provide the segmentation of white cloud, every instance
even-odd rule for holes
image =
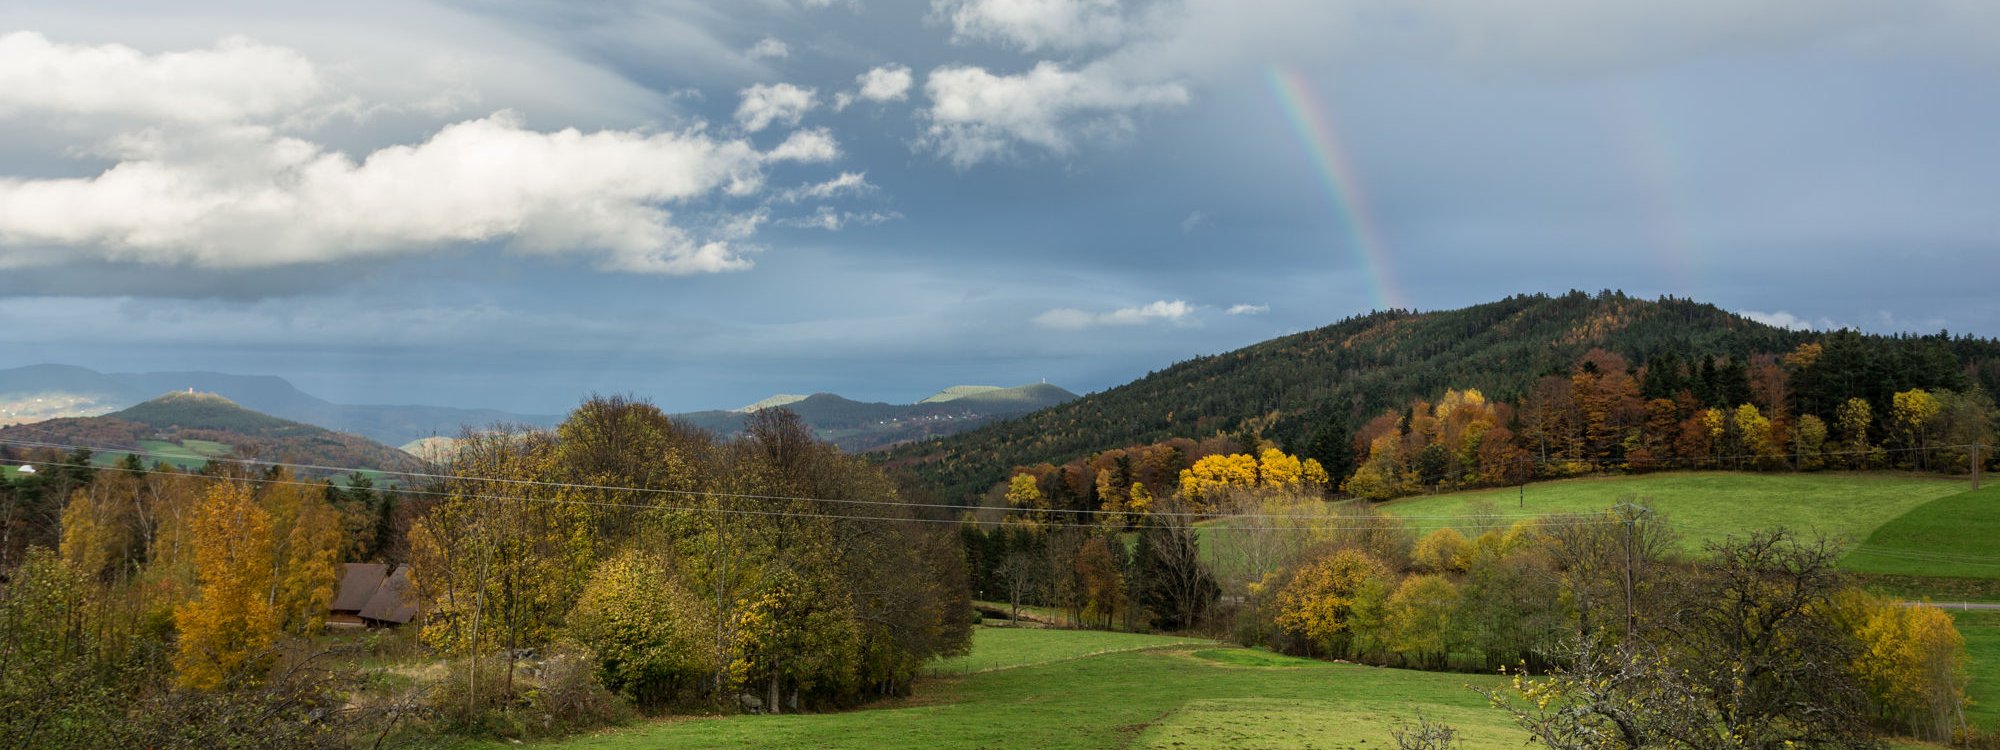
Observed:
[[[950,21],[954,41],[980,40],[998,42],[1030,53],[1044,49],[1074,49],[1114,43],[1125,33],[1125,24],[1117,0],[933,0],[933,13]]]
[[[858,87],[857,91],[844,91],[835,95],[832,106],[837,111],[842,111],[857,100],[866,100],[878,102],[899,101],[907,99],[908,91],[914,83],[910,68],[902,65],[887,65],[877,67],[856,76],[855,80]]]
[[[823,161],[838,153],[825,131],[801,131],[768,153],[740,140],[718,140],[698,132],[532,131],[506,112],[446,126],[421,143],[378,149],[359,161],[304,140],[276,135],[267,128],[243,126],[176,138],[136,136],[116,143],[120,162],[92,177],[61,179],[0,179],[0,267],[41,266],[88,260],[224,268],[271,267],[414,254],[465,243],[500,242],[515,252],[533,255],[585,255],[607,270],[684,275],[750,268],[734,242],[748,236],[762,217],[712,213],[706,231],[692,231],[666,207],[723,195],[749,195],[761,189],[763,164],[782,160]]]
[[[1241,303],[1231,306],[1226,310],[1226,314],[1231,315],[1260,315],[1270,312],[1270,306],[1266,304],[1253,304]]]
[[[875,191],[877,187],[866,180],[865,173],[853,172],[844,172],[834,178],[823,182],[804,185],[780,192],[777,196],[777,200],[788,203],[809,200],[824,200],[844,195],[858,195]]]
[[[863,99],[879,102],[898,101],[905,99],[913,81],[911,69],[902,65],[878,66],[856,77],[859,87],[858,96]]]
[[[1035,324],[1043,327],[1064,330],[1078,330],[1095,326],[1131,326],[1156,322],[1183,323],[1192,313],[1195,308],[1182,300],[1160,300],[1141,306],[1122,308],[1103,313],[1094,313],[1074,308],[1056,308],[1045,312],[1032,319]]]
[[[790,54],[789,46],[784,42],[774,37],[765,37],[746,50],[746,55],[753,59],[787,59]]]
[[[872,211],[860,212],[843,212],[828,206],[819,206],[812,215],[780,219],[776,223],[782,226],[797,228],[813,228],[837,232],[849,225],[860,226],[873,225],[903,218],[900,213]]]
[[[780,83],[775,85],[757,84],[740,91],[742,99],[734,117],[746,132],[759,132],[774,123],[797,125],[805,113],[818,105],[816,89]]]
[[[1180,228],[1183,233],[1191,233],[1198,228],[1207,222],[1208,218],[1204,212],[1198,211],[1193,211],[1184,218],[1180,224]]]
[[[827,128],[815,128],[793,132],[786,140],[766,154],[768,159],[774,161],[793,161],[809,163],[832,161],[840,157],[838,144]]]
[[[0,115],[27,111],[58,115],[107,116],[169,122],[227,123],[288,113],[322,96],[322,79],[310,61],[292,50],[260,44],[240,37],[226,39],[209,49],[146,55],[130,47],[112,44],[94,46],[58,44],[33,31],[0,35]]]
[[[1130,84],[1096,67],[1073,72],[1046,60],[1021,75],[996,75],[977,67],[943,67],[930,72],[924,89],[932,102],[925,114],[930,123],[920,143],[961,168],[1008,155],[1016,142],[1031,144],[1059,154],[1070,152],[1078,136],[1112,136],[1132,130],[1132,110],[1183,105],[1189,101],[1188,91],[1180,84]]]
[[[1827,318],[1812,320],[1781,310],[1774,312],[1765,312],[1750,310],[1745,310],[1738,313],[1744,317],[1756,322],[1772,326],[1794,330],[1817,330],[1828,331],[1853,327]]]

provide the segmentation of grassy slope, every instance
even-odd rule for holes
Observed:
[[[1265,652],[1164,637],[1094,632],[989,627],[976,629],[971,663],[993,663],[1007,668],[923,681],[915,698],[850,712],[783,716],[739,716],[658,721],[537,745],[548,750],[671,750],[675,748],[1127,748],[1379,748],[1389,746],[1390,729],[1419,713],[1459,728],[1469,750],[1522,747],[1524,737],[1469,687],[1499,685],[1500,677],[1381,669],[1292,658]],[[1989,728],[2000,726],[2000,613],[1956,613],[1972,654],[1973,723]],[[465,747],[496,748],[513,745],[472,743]]]
[[[1241,650],[1186,647],[1131,651],[1076,658],[1114,642],[1129,648],[1161,644],[1159,637],[1052,630],[981,628],[976,632],[974,658],[1032,662],[1053,656],[1054,661],[924,683],[917,698],[894,706],[832,714],[728,717],[651,723],[550,744],[544,747],[610,750],[693,748],[1158,748],[1181,747],[1363,748],[1387,746],[1391,721],[1418,712],[1457,724],[1469,735],[1468,748],[1519,748],[1522,738],[1466,684],[1496,684],[1498,677],[1416,672],[1277,658]]]
[[[1417,519],[1413,524],[1424,530],[1465,521],[1422,517],[1473,514],[1476,501],[1490,501],[1502,515],[1515,516],[1594,511],[1627,501],[1650,505],[1681,530],[1687,549],[1698,549],[1703,541],[1781,525],[1803,533],[1820,533],[1858,543],[1888,521],[1937,498],[1962,491],[1965,485],[1957,480],[1883,473],[1761,474],[1715,472],[1692,472],[1552,481],[1527,485],[1524,505],[1517,504],[1517,489],[1472,491],[1394,501],[1383,506],[1388,512]]]
[[[1988,731],[2000,731],[2000,612],[1981,611],[1961,612],[1952,612],[1960,632],[1965,638],[1970,661],[1967,671],[1971,679],[1969,689],[1973,702],[1967,713],[1969,722]]]
[[[1961,577],[2000,578],[2000,486],[1989,485],[1981,490],[1957,493],[1928,502],[1880,525],[1844,562],[1851,569],[1864,572],[1899,575],[1941,575]]]
[[[969,655],[939,661],[934,671],[939,674],[962,674],[1039,665],[1115,652],[1210,643],[1204,640],[1158,635],[1145,635],[1100,631],[1068,631],[1021,627],[984,627],[977,630],[977,648]]]

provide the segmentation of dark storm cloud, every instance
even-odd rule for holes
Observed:
[[[496,1],[365,6],[349,14],[282,4],[248,15],[219,6],[25,5],[0,12],[0,31],[33,30],[62,45],[128,44],[143,53],[209,48],[232,33],[297,52],[321,73],[316,120],[275,126],[285,135],[357,159],[508,109],[526,132],[676,133],[773,155],[793,134],[825,132],[813,157],[704,163],[754,172],[754,184],[703,183],[702,193],[660,202],[688,241],[649,265],[638,260],[669,239],[633,240],[592,221],[588,210],[534,218],[554,240],[439,241],[414,234],[389,257],[315,259],[250,269],[209,266],[198,247],[164,263],[77,243],[69,261],[0,224],[0,308],[35,333],[7,333],[10,357],[132,369],[208,368],[283,374],[347,401],[423,401],[553,412],[589,390],[648,394],[671,408],[733,407],[775,392],[838,391],[856,397],[907,401],[954,382],[1022,383],[1044,378],[1080,391],[1110,386],[1190,355],[1212,353],[1366,311],[1392,291],[1421,308],[1457,307],[1520,292],[1606,289],[1691,296],[1778,321],[2000,333],[1983,281],[1999,269],[2000,224],[1988,207],[2000,189],[2000,104],[1974,95],[2000,85],[2000,14],[1952,3],[1809,2],[1756,4],[1703,0],[1648,7],[1559,0],[1495,7],[1471,0],[1402,7],[1371,1],[1124,3],[1117,12],[1050,2],[1051,17],[1004,22],[978,2],[576,4]],[[86,122],[0,97],[0,182],[92,177],[131,153],[104,146],[119,134],[160,132],[156,114],[101,113]],[[1278,70],[1302,83],[1306,110],[1352,171],[1333,182],[1270,82]],[[740,92],[756,83],[811,90],[762,130],[742,127]],[[913,81],[901,98],[862,99],[858,75],[905,65]],[[1369,204],[1384,250],[1378,264],[1355,243],[1350,211]],[[170,152],[198,174],[236,179],[185,149]],[[561,240],[626,246],[626,255],[571,252]],[[679,257],[681,275],[629,272]],[[868,189],[810,189],[852,175]],[[784,43],[786,55],[751,54],[766,39]]]

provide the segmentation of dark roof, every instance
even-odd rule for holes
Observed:
[[[374,563],[346,563],[335,597],[329,609],[336,612],[359,612],[368,604],[389,574],[388,565]]]
[[[400,565],[382,583],[360,612],[360,617],[366,621],[387,622],[401,624],[409,622],[415,615],[416,607],[409,594],[410,582],[409,578],[410,568],[406,565]]]

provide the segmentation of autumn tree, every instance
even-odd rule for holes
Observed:
[[[1418,571],[1430,573],[1464,572],[1471,563],[1467,539],[1455,528],[1445,527],[1435,530],[1418,541],[1412,554],[1412,565]]]
[[[179,636],[173,660],[178,683],[189,688],[213,690],[252,680],[269,647],[279,635],[281,621],[270,602],[272,545],[269,515],[254,502],[250,490],[239,482],[215,481],[194,511],[192,526],[199,585],[195,599],[175,608],[174,619]]]
[[[1454,632],[1452,619],[1460,601],[1460,589],[1448,579],[1439,575],[1413,575],[1404,579],[1387,601],[1386,618],[1389,649],[1416,666],[1434,669],[1444,667]]]
[[[1344,653],[1356,598],[1364,584],[1371,579],[1386,579],[1391,573],[1381,562],[1356,549],[1346,548],[1301,566],[1278,594],[1276,624],[1285,630],[1304,639],[1326,653]]]
[[[598,565],[568,618],[567,633],[593,651],[604,685],[642,705],[658,705],[689,691],[714,670],[704,630],[713,616],[679,579],[671,558],[659,551],[628,549]]]
[[[286,631],[303,635],[315,633],[323,624],[340,578],[342,555],[351,547],[338,509],[326,502],[324,488],[299,481],[284,467],[277,467],[268,474],[258,501],[270,518],[273,547],[270,601]]]

